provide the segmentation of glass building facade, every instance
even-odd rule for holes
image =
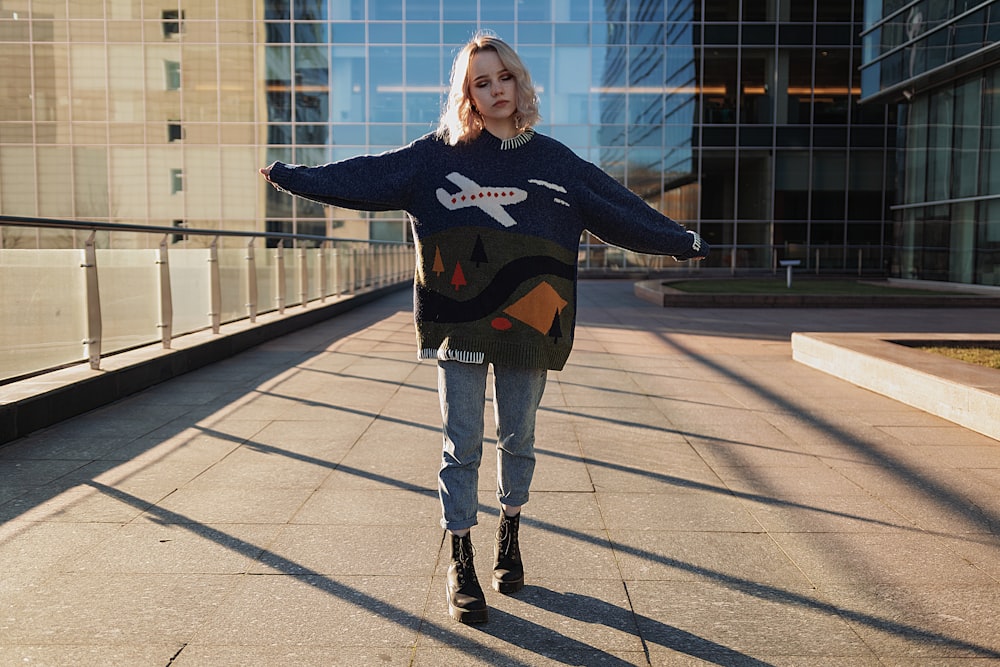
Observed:
[[[397,147],[433,130],[440,112],[455,52],[476,30],[490,29],[516,47],[531,71],[540,95],[544,131],[599,165],[667,215],[702,233],[718,249],[706,265],[740,269],[770,269],[778,259],[798,258],[825,271],[885,270],[895,193],[895,106],[859,105],[863,8],[861,0],[286,0],[142,3],[125,0],[5,0],[0,11],[0,59],[13,74],[7,99],[0,106],[0,213],[195,226],[320,233],[348,238],[404,239],[409,231],[401,213],[366,214],[317,206],[276,192],[260,180],[255,168],[273,160],[319,163]]]
[[[899,203],[893,207],[897,247],[892,264],[892,275],[902,278],[1000,286],[1000,64],[1000,2],[968,2],[956,0],[867,0],[862,81],[864,105],[899,107]]]

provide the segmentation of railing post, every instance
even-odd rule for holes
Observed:
[[[332,263],[333,285],[332,292],[334,296],[339,298],[341,294],[340,285],[341,285],[340,258],[340,251],[335,245],[331,250],[332,255],[331,259]]]
[[[102,321],[99,289],[98,270],[96,258],[96,231],[92,231],[85,243],[84,254],[84,262],[81,266],[85,273],[85,289],[87,321],[86,339],[83,341],[91,369],[98,370],[100,366],[102,335]]]
[[[248,297],[246,305],[250,322],[255,324],[258,298],[258,290],[255,259],[254,242],[252,236],[247,245],[245,258],[247,263],[246,265],[247,275],[247,293]]]
[[[372,246],[369,244],[361,251],[362,255],[361,264],[361,276],[359,289],[363,290],[369,286],[370,275]]]
[[[299,291],[300,303],[302,307],[307,307],[308,303],[309,282],[308,269],[307,249],[301,243],[298,248],[299,274]]]
[[[156,262],[158,269],[159,297],[159,308],[160,322],[157,326],[160,330],[161,341],[164,349],[170,349],[172,338],[172,321],[173,317],[172,302],[172,297],[168,256],[169,236],[164,235],[159,245]]]
[[[277,245],[275,257],[277,305],[279,314],[283,314],[285,309],[286,297],[286,286],[284,260],[284,239],[280,239]]]
[[[374,246],[375,257],[374,268],[376,274],[373,283],[373,287],[383,287],[386,283],[386,259],[387,257],[384,246]]]
[[[209,246],[209,260],[210,294],[210,311],[211,325],[213,334],[219,334],[221,327],[221,274],[218,256],[218,237],[214,237]]]
[[[347,293],[351,294],[355,292],[357,284],[357,273],[356,269],[357,261],[356,257],[357,253],[357,249],[352,247],[350,250],[349,261],[349,281]]]
[[[320,245],[318,254],[319,268],[319,282],[320,302],[325,304],[328,290],[327,252],[328,245],[328,241],[323,241]]]

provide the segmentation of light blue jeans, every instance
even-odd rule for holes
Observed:
[[[443,453],[439,477],[439,494],[443,511],[442,525],[445,529],[455,531],[469,528],[477,523],[479,466],[482,458],[484,434],[485,391],[489,364],[470,364],[457,361],[439,361],[438,384],[443,424]],[[497,427],[497,498],[503,505],[518,506],[528,502],[529,489],[535,466],[534,445],[535,418],[545,388],[547,373],[546,369],[531,369],[494,366],[494,408]]]

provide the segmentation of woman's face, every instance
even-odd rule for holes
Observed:
[[[505,68],[496,51],[484,50],[475,54],[470,61],[469,74],[469,92],[472,102],[483,118],[487,128],[492,130],[508,127],[512,128],[514,124],[513,117],[517,109],[516,92],[517,88],[515,76]]]

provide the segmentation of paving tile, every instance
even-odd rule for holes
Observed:
[[[847,495],[814,496],[804,500],[788,500],[755,494],[737,494],[745,502],[747,511],[767,532],[809,533],[875,533],[897,530],[919,530],[914,523],[882,501],[863,491]]]
[[[31,460],[8,459],[0,461],[0,486],[21,487],[37,487],[47,484],[65,476],[82,467],[86,462],[74,459],[66,460],[47,460],[43,459]]]
[[[67,565],[113,537],[120,528],[116,523],[68,523],[13,520],[0,524],[0,560],[4,565],[6,576],[0,578],[0,599],[10,599],[20,592],[31,589],[64,569]]]
[[[278,525],[230,524],[216,526],[195,524],[163,524],[138,522],[119,527],[97,547],[64,563],[64,572],[119,574],[238,574],[248,571],[261,554],[273,541],[279,530]]]
[[[88,522],[95,523],[125,523],[136,518],[155,501],[123,497],[107,490],[100,485],[67,481],[66,484],[38,487],[0,506],[0,521],[19,520],[76,523]]]
[[[44,583],[0,603],[4,645],[141,645],[147,642],[176,645],[188,641],[203,624],[218,611],[231,593],[238,578],[229,575],[100,573],[96,574],[69,573],[53,576]]]
[[[878,533],[771,533],[772,538],[780,545],[783,552],[814,582],[821,584],[846,583],[889,583],[913,585],[923,585],[933,582],[959,585],[992,584],[991,578],[952,550],[949,545],[931,534],[908,531],[889,531]]]
[[[89,461],[102,458],[122,447],[130,441],[130,437],[85,437],[47,436],[43,434],[34,434],[29,437],[17,441],[0,449],[0,478],[5,475],[4,470],[6,461],[16,461],[21,462],[35,460],[52,462],[57,460],[68,461]]]
[[[313,489],[322,483],[337,463],[310,456],[287,453],[275,448],[241,446],[205,470],[184,488],[191,489],[206,487],[221,489],[229,487],[262,489],[299,488]]]
[[[0,645],[0,665],[101,665],[107,667],[135,667],[139,665],[156,665],[179,664],[170,662],[184,648],[182,643],[156,645],[143,642],[130,645],[99,643],[92,645]]]
[[[931,664],[948,664],[932,660],[952,658],[1000,660],[1000,619],[994,611],[1000,607],[1000,584],[966,585],[947,582],[913,582],[900,585],[885,585],[879,584],[824,586],[824,593],[839,610],[840,615],[878,655],[905,663],[904,658],[931,660]]]
[[[654,531],[627,531],[610,529],[611,539],[625,580],[656,580],[671,581],[716,580],[731,581],[745,585],[765,584],[803,586],[809,581],[770,537],[762,533],[682,532]]]
[[[718,474],[727,486],[737,493],[753,494],[773,497],[777,500],[797,501],[833,495],[849,496],[864,490],[857,483],[833,469],[826,463],[818,459],[799,459],[795,465],[746,466],[730,467],[714,466],[713,470]]]
[[[146,516],[148,520],[166,523],[186,523],[215,524],[238,523],[281,524],[289,521],[313,491],[308,488],[288,488],[212,487],[183,487],[147,509]]]
[[[430,577],[435,570],[442,538],[441,530],[433,527],[314,525],[290,525],[283,528],[249,571],[253,574],[327,575],[337,578],[345,576],[395,576]]]
[[[606,525],[595,494],[591,492],[578,492],[563,490],[555,491],[532,491],[529,502],[522,511],[521,532],[527,536],[533,531],[532,522],[539,521],[564,528],[576,530],[601,529]],[[486,523],[495,522],[493,518]]]
[[[272,649],[280,647],[364,647],[381,651],[411,647],[415,644],[430,583],[430,577],[407,576],[344,577],[262,575],[242,577],[223,607],[199,628],[197,644],[209,646],[240,646],[251,652],[262,646]]]
[[[598,498],[603,516],[608,525],[617,530],[691,531],[712,532],[761,532],[761,526],[752,516],[740,500],[726,492],[716,493],[700,490],[676,489],[668,493],[598,493]]]
[[[983,445],[972,445],[966,446],[953,444],[920,446],[915,447],[916,450],[934,464],[944,467],[964,469],[976,467],[1000,469],[1000,446],[995,442]]]
[[[792,586],[740,585],[716,581],[686,582],[654,581],[638,581],[627,584],[638,624],[652,655],[670,651],[704,659],[714,664],[761,665],[774,664],[763,657],[806,658],[839,657],[864,661],[876,657],[848,624],[838,614],[836,608],[814,589],[802,585]]]
[[[441,512],[440,503],[436,490],[396,489],[338,489],[322,488],[315,491],[290,521],[295,524],[375,526],[393,526],[438,526]]]
[[[342,646],[256,646],[234,645],[209,645],[191,642],[169,663],[171,667],[203,667],[213,665],[238,665],[242,667],[273,667],[277,665],[295,665],[299,667],[367,667],[371,665],[410,665],[414,650],[408,647],[394,648],[376,648],[353,646],[346,649]],[[168,664],[165,660],[155,664]]]
[[[641,651],[626,653],[616,653],[599,650],[560,650],[551,653],[542,649],[536,650],[505,647],[496,650],[471,648],[465,649],[438,648],[418,649],[414,656],[413,667],[434,667],[439,665],[452,664],[473,667],[494,667],[500,665],[512,667],[540,667],[564,665],[574,665],[626,667],[631,666],[641,667],[649,664],[645,653]]]
[[[997,446],[997,441],[989,437],[947,422],[941,422],[937,425],[917,426],[895,425],[886,425],[879,427],[891,435],[913,445],[920,446],[959,446],[970,447]]]
[[[667,463],[652,469],[602,460],[588,462],[587,471],[595,489],[602,492],[625,492],[662,493],[677,489],[695,488],[700,489],[722,489],[727,491],[717,475],[707,464],[692,464],[686,467],[679,465]]]

